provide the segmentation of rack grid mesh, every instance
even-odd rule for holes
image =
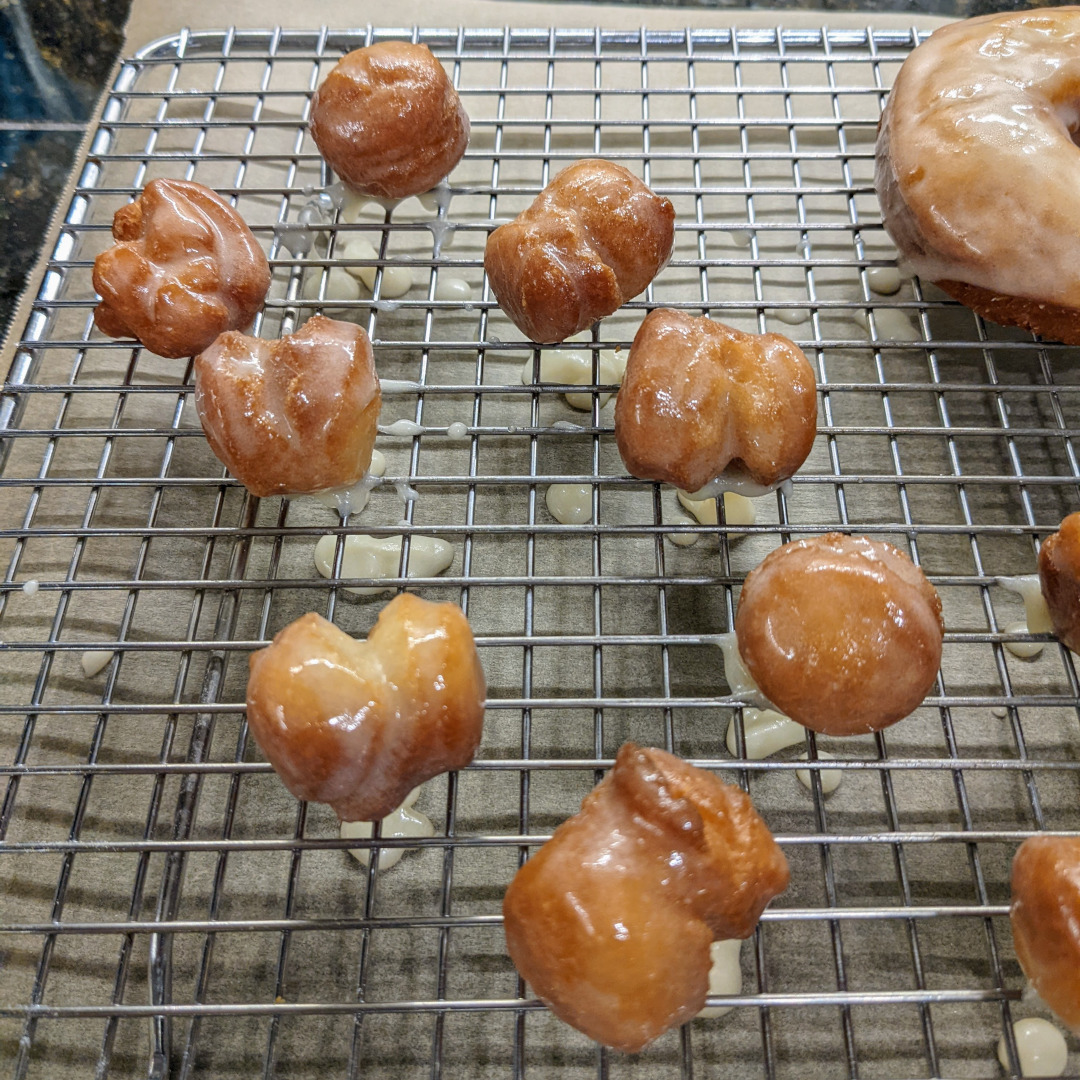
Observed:
[[[14,1077],[108,1076],[993,1077],[1000,1036],[1017,1076],[1010,1022],[1041,1009],[1025,999],[1007,922],[1009,864],[1017,843],[1035,831],[1078,828],[1077,681],[1073,657],[1050,637],[1027,634],[1019,600],[996,577],[1033,572],[1037,542],[1078,506],[1080,479],[1072,424],[1080,369],[1071,350],[991,325],[909,276],[893,296],[874,293],[875,271],[896,266],[871,185],[876,122],[889,84],[919,33],[873,30],[366,30],[181,32],[150,47],[121,67],[0,400],[0,672],[0,1059]],[[585,413],[538,379],[540,357],[497,308],[482,274],[483,243],[493,225],[518,213],[561,166],[593,154],[623,162],[677,205],[674,258],[645,294],[565,348],[626,350],[645,311],[663,304],[795,338],[818,372],[821,405],[816,447],[790,489],[759,500],[754,524],[690,524],[670,489],[628,478],[613,443],[612,410],[596,365]],[[792,863],[792,883],[742,950],[743,989],[726,1017],[691,1022],[635,1057],[606,1053],[534,1002],[504,953],[500,898],[517,865],[575,808],[627,738],[667,748],[748,788]],[[418,435],[379,437],[389,470],[366,510],[346,524],[312,500],[253,499],[212,458],[193,411],[190,362],[164,360],[93,330],[92,258],[108,244],[112,214],[156,175],[197,179],[230,198],[269,250],[274,282],[254,332],[274,338],[317,310],[358,321],[370,332],[381,377],[402,382],[384,398],[383,422],[414,421]],[[442,537],[456,549],[446,574],[407,582],[425,597],[461,602],[476,632],[490,687],[484,742],[473,766],[425,785],[419,804],[437,831],[385,873],[353,861],[327,807],[293,801],[248,738],[242,711],[248,654],[303,611],[316,610],[359,637],[387,598],[352,595],[341,572],[341,536],[361,532],[404,537],[401,571],[415,535]],[[940,678],[921,709],[893,729],[857,739],[814,738],[763,761],[746,757],[743,709],[729,694],[714,636],[729,629],[743,576],[780,542],[837,529],[888,539],[910,553],[940,590],[947,628]],[[445,64],[473,120],[471,148],[452,176],[444,221],[414,202],[390,212],[314,215],[307,255],[290,254],[330,177],[304,128],[311,92],[344,50],[402,35],[429,45]],[[373,294],[339,300],[329,271],[357,235],[375,247]],[[556,481],[590,488],[592,522],[561,526],[546,512],[545,488]],[[335,577],[315,574],[312,547],[327,532],[338,537]],[[406,268],[414,281],[405,297],[383,297],[386,271]],[[86,649],[113,653],[102,673],[87,678],[79,662]],[[446,277],[466,280],[472,300],[437,300]],[[826,765],[842,782],[827,796],[820,783]]]

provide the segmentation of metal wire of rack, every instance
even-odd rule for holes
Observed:
[[[1032,572],[1037,541],[1077,506],[1080,482],[1072,422],[1079,368],[1070,349],[986,324],[914,278],[886,298],[869,287],[896,258],[881,227],[871,179],[875,122],[892,77],[919,34],[844,30],[696,30],[679,33],[507,29],[411,30],[446,63],[473,119],[473,138],[443,212],[404,207],[375,217],[315,216],[307,254],[290,254],[302,210],[331,180],[304,129],[310,93],[341,52],[401,32],[184,31],[145,49],[120,70],[0,401],[4,469],[0,475],[0,778],[0,1047],[13,1076],[711,1076],[993,1076],[999,1036],[1018,1075],[1011,1021],[1031,1012],[1008,934],[1008,866],[1017,842],[1036,831],[1077,829],[1077,673],[1068,651],[1015,625],[1021,606],[995,577]],[[496,221],[515,215],[563,164],[590,154],[622,161],[677,204],[674,259],[645,294],[568,348],[627,348],[644,311],[663,304],[794,337],[818,370],[821,406],[817,446],[789,492],[760,500],[754,525],[690,523],[668,490],[627,477],[614,446],[610,405],[595,366],[588,413],[569,409],[558,385],[539,383],[539,355],[501,314],[482,278],[483,242]],[[669,748],[746,786],[791,860],[792,884],[742,951],[744,988],[727,1017],[693,1022],[632,1059],[600,1050],[535,1003],[505,957],[499,917],[502,892],[519,863],[567,817],[627,738]],[[420,434],[380,437],[389,477],[347,527],[311,500],[254,500],[212,458],[191,408],[191,370],[93,330],[90,270],[116,210],[156,175],[196,178],[230,197],[269,250],[274,284],[254,332],[275,337],[316,309],[358,320],[370,331],[381,376],[404,381],[384,401],[384,421],[410,419]],[[432,840],[368,841],[367,848],[418,848],[385,874],[352,862],[325,806],[296,804],[262,761],[243,724],[244,657],[298,614],[314,609],[361,636],[384,601],[343,591],[369,581],[341,577],[341,536],[362,531],[404,537],[401,570],[415,535],[441,536],[457,547],[450,571],[408,587],[463,604],[482,650],[490,696],[483,748],[472,767],[426,785],[420,804],[437,826]],[[834,528],[887,538],[912,553],[942,594],[947,627],[941,678],[921,710],[891,730],[860,739],[815,739],[765,761],[745,756],[743,708],[730,704],[714,635],[729,629],[743,575],[780,542]],[[329,271],[358,234],[377,248],[372,296],[337,301]],[[547,514],[542,495],[556,481],[590,488],[592,522],[564,527]],[[337,535],[336,577],[314,574],[313,543]],[[385,299],[382,281],[393,267],[413,274],[405,297]],[[446,276],[465,279],[473,300],[437,299]],[[113,654],[100,676],[83,674],[84,650]],[[1043,646],[1037,659],[1017,659],[1007,646]],[[728,722],[736,724],[736,757],[723,748]],[[843,779],[825,796],[822,769]],[[420,493],[403,503],[394,480]],[[694,547],[666,539],[695,532]]]

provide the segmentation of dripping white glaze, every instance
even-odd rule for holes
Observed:
[[[460,277],[440,275],[436,283],[434,299],[441,301],[464,302],[470,301],[473,296],[472,288],[466,280]]]
[[[715,499],[722,492],[731,492],[749,498],[758,498],[779,490],[787,497],[791,497],[793,486],[790,478],[772,485],[762,485],[757,483],[739,469],[730,467],[707,483],[700,490],[687,494],[691,500],[696,501]]]
[[[354,278],[339,267],[331,267],[327,279],[323,297],[326,302],[350,302],[360,299],[360,289]],[[305,279],[302,294],[305,300],[318,301],[324,275],[319,269],[309,273]]]
[[[1004,588],[1020,596],[1024,604],[1026,616],[1026,622],[1012,622],[1002,628],[1006,633],[1052,633],[1053,629],[1050,614],[1041,590],[1040,578],[1037,574],[1010,577],[998,577],[997,582]],[[1045,648],[1042,642],[1005,642],[1005,648],[1018,657],[1028,659],[1038,656]]]
[[[447,426],[447,436],[452,439],[459,440],[468,437],[468,426],[465,422],[456,421]]]
[[[314,493],[316,500],[331,509],[336,509],[344,521],[352,515],[361,513],[366,507],[370,498],[370,493],[379,483],[379,477],[370,472],[362,477],[358,482],[350,487]]]
[[[403,380],[382,378],[380,381],[380,386],[382,394],[403,394],[414,393],[422,388],[421,384],[412,380]]]
[[[588,523],[592,516],[592,489],[590,485],[558,484],[549,486],[545,495],[545,502],[553,517],[563,525]]]
[[[1040,1018],[1029,1018],[1015,1022],[1013,1029],[1022,1077],[1057,1077],[1063,1075],[1067,1067],[1068,1049],[1065,1037],[1052,1023]],[[1005,1040],[1003,1035],[997,1043],[997,1058],[1005,1070],[1010,1068]]]
[[[712,942],[710,947],[709,996],[737,996],[742,990],[742,975],[740,961],[742,941],[737,939],[725,939]],[[706,1006],[697,1014],[699,1018],[717,1018],[725,1015],[731,1011],[734,1006]]]
[[[575,432],[581,432],[585,430],[582,426],[568,421],[561,420],[554,423],[551,427],[555,430],[563,430]]]
[[[874,318],[878,340],[912,340],[919,337],[908,314],[903,310],[882,307],[873,309]],[[869,331],[869,318],[866,311],[859,309],[854,312],[854,318],[864,330]]]
[[[379,292],[381,298],[396,299],[405,295],[413,285],[412,271],[408,267],[400,266],[384,266]],[[340,253],[341,258],[350,262],[372,262],[378,259],[378,253],[373,245],[367,240],[361,237],[356,237],[347,241]],[[374,293],[378,268],[371,265],[354,265],[343,268],[348,274],[363,282],[369,292]]]
[[[421,194],[416,197],[425,210],[431,213],[437,213],[440,203],[440,189],[445,182],[444,180],[439,186]]]
[[[1022,659],[1034,659],[1043,652],[1044,646],[1042,642],[1019,641],[1005,641],[1003,646],[1015,656]],[[1024,621],[1015,621],[1003,625],[1002,629],[1005,634],[1026,634],[1030,632],[1029,624]]]
[[[335,200],[327,190],[320,190],[312,192],[312,197],[304,204],[298,215],[298,219],[301,223],[306,225],[318,222],[328,222],[332,217],[335,206]]]
[[[372,456],[368,471],[357,483],[349,487],[328,490],[314,493],[313,497],[323,505],[331,509],[336,509],[344,520],[355,513],[359,513],[366,507],[370,497],[370,493],[379,483],[380,478],[385,474],[386,464],[384,455],[378,449],[373,449]]]
[[[410,502],[417,501],[420,497],[419,492],[404,480],[400,480],[394,483],[395,489],[400,497],[406,502]]]
[[[455,232],[457,226],[440,216],[428,223],[428,227],[432,234],[433,242],[433,257],[438,259],[444,246],[449,247],[451,239]]]
[[[346,224],[356,224],[362,221],[372,222],[377,221],[382,222],[385,218],[385,212],[379,207],[366,197],[352,192],[346,192],[341,209],[341,221]]]
[[[425,208],[421,199],[414,196],[403,199],[384,199],[348,192],[345,196],[341,210],[341,220],[347,224],[357,224],[361,223],[380,224],[385,222],[388,214],[397,221],[421,221],[430,216],[431,211]]]
[[[867,272],[867,282],[870,289],[874,292],[881,295],[892,295],[899,291],[903,280],[899,270],[895,267],[887,266],[870,268]]]
[[[666,533],[668,540],[677,546],[684,547],[689,547],[694,545],[700,540],[700,534],[693,532]],[[688,518],[678,518],[669,524],[684,525],[688,525],[693,524],[692,520]]]
[[[844,775],[841,769],[822,769],[818,770],[823,794],[830,794],[838,788]],[[812,791],[812,775],[810,769],[799,769],[795,771],[799,780],[807,789]],[[835,760],[835,755],[818,749],[816,757],[820,760]],[[809,760],[808,753],[799,754],[799,760]]]
[[[737,640],[733,630],[710,639],[722,650],[724,658],[725,677],[733,695],[746,700],[757,700],[763,709],[771,708],[769,703],[744,665],[739,654]]]
[[[588,385],[593,383],[593,363],[591,351],[583,350],[541,350],[539,382],[578,385]],[[626,363],[625,356],[610,350],[601,350],[598,357],[597,385],[620,385],[624,376]],[[564,395],[569,406],[582,411],[588,411],[592,409],[593,393],[570,393]],[[529,386],[533,382],[534,361],[530,358],[522,367],[521,382]],[[598,407],[603,407],[610,399],[611,395],[607,393],[597,393]]]
[[[398,577],[403,541],[401,536],[378,538],[368,535],[352,535],[345,538],[340,577],[348,578],[380,579]],[[455,549],[450,543],[436,538],[414,535],[410,540],[409,560],[406,577],[433,577],[447,569],[453,562]],[[319,539],[314,551],[315,565],[321,576],[332,577],[337,540],[336,536],[328,534]],[[376,595],[391,589],[392,585],[347,587],[345,591],[361,596]]]
[[[780,321],[790,325],[798,325],[808,321],[808,313],[806,309],[802,308],[776,308],[770,309],[770,316]]]
[[[419,787],[411,792],[404,804],[381,821],[381,836],[387,838],[434,837],[434,827],[429,818],[413,806],[420,791]],[[373,834],[372,822],[341,822],[340,835],[342,839],[369,839]],[[379,848],[378,867],[380,871],[389,869],[398,863],[406,851],[417,849],[399,848]],[[370,862],[371,849],[347,849],[365,868]]]
[[[294,257],[301,258],[310,252],[314,245],[315,237],[314,232],[308,227],[298,224],[280,224],[275,227],[275,233],[281,245]]]
[[[445,178],[431,191],[420,197],[419,201],[427,212],[435,214],[435,219],[428,224],[433,238],[433,256],[438,258],[444,245],[448,247],[455,231],[455,225],[448,220],[448,211],[453,194]]]
[[[346,198],[348,194],[348,189],[342,180],[338,180],[326,188],[325,191],[332,207],[339,210],[343,207]]]
[[[388,425],[379,425],[379,432],[386,435],[397,436],[416,436],[422,434],[425,430],[423,425],[404,419],[400,419]]]
[[[750,248],[754,235],[752,231],[744,229],[734,229],[725,233],[736,247]]]
[[[805,729],[782,714],[772,709],[744,708],[743,713],[745,756],[748,760],[760,760],[789,747],[802,744],[805,740]],[[729,724],[725,739],[728,750],[733,756],[737,756],[737,725],[734,716]],[[727,669],[725,653],[725,669],[730,685],[731,676]]]
[[[85,677],[92,678],[104,670],[116,653],[110,650],[88,650],[81,655],[81,666]]]
[[[733,492],[724,492],[723,497],[726,522],[731,525],[753,525],[756,520],[756,511],[751,499]],[[716,497],[697,499],[678,489],[676,493],[679,503],[695,517],[699,523],[706,525],[717,525],[718,519]]]
[[[998,577],[996,582],[1004,588],[1020,596],[1024,604],[1028,627],[1032,633],[1052,633],[1052,620],[1042,592],[1038,574],[1010,577]]]
[[[22,586],[22,592],[26,595],[31,597],[37,594],[41,584],[35,579],[28,579]]]

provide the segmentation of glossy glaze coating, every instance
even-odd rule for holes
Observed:
[[[503,907],[508,951],[516,967],[540,999],[561,1019],[607,1046],[632,1053],[698,1013],[707,995],[712,940],[749,937],[767,903],[787,887],[790,872],[785,858],[746,793],[668,753],[627,743],[619,750],[614,767],[581,806],[521,868],[506,891]]]
[[[368,335],[357,325],[315,315],[296,332],[273,342],[227,331],[195,360],[195,401],[206,438],[218,458],[254,495],[297,494],[351,486],[360,480],[370,465],[382,395]]]
[[[95,311],[95,323],[103,333],[118,338],[135,337],[151,352],[170,358],[192,356],[207,347],[221,332],[247,328],[263,304],[271,279],[266,255],[238,213],[212,190],[192,181],[156,179],[149,183],[138,198],[115,213],[112,230],[116,244],[95,258],[92,284],[102,298]]]
[[[1080,652],[1080,512],[1067,516],[1062,522],[1059,530],[1043,541],[1039,549],[1038,567],[1041,590],[1049,610],[1055,635],[1073,652]]]
[[[395,810],[415,786],[445,771],[462,768],[472,760],[481,739],[486,686],[470,627],[461,609],[450,603],[435,604],[407,593],[398,595],[384,608],[366,641],[355,640],[315,613],[304,615],[278,633],[270,646],[251,655],[247,699],[247,721],[260,748],[287,787],[299,799],[329,803],[343,821],[379,820]]]
[[[615,410],[615,436],[627,470],[636,477],[671,483],[688,492],[696,492],[731,465],[762,486],[774,485],[792,476],[806,459],[816,435],[817,403],[814,371],[799,348],[782,335],[744,333],[703,316],[695,317],[670,309],[656,309],[647,316],[635,336]]]
[[[1080,1029],[1080,838],[1037,836],[1025,840],[1015,855],[1012,870],[1012,897],[1010,916],[1016,954],[1023,970],[1042,999],[1070,1029]]]
[[[763,693],[783,714],[815,731],[831,735],[860,734],[881,729],[912,713],[931,689],[940,664],[943,636],[940,600],[932,585],[906,555],[888,543],[834,533],[787,544],[769,554],[746,578],[739,599],[735,627],[740,657]]]
[[[580,161],[559,173],[524,212],[489,235],[483,262],[499,304],[519,329],[531,340],[542,343],[560,342],[610,314],[644,290],[668,260],[673,245],[675,212],[670,200],[655,194],[623,166],[599,159]]]
[[[451,172],[465,152],[470,132],[469,118],[444,69],[427,46],[389,40],[350,52],[333,68],[313,96],[309,131],[324,158],[345,183],[360,193],[383,199],[399,199],[429,191]]]
[[[876,185],[885,224],[901,255],[923,279],[932,280],[988,317],[1068,340],[1080,340],[1080,267],[1076,239],[1080,232],[1080,201],[1076,186],[1080,152],[1070,136],[1080,127],[1080,7],[1065,7],[985,16],[942,27],[912,53],[897,76],[882,117],[877,148]]]

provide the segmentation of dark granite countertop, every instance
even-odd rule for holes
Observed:
[[[7,324],[82,139],[89,116],[121,46],[130,0],[4,0],[0,5],[0,338]],[[763,0],[750,4],[729,0],[655,0],[640,7],[729,9],[750,7],[764,9],[875,10],[946,15],[967,15],[1032,6],[1012,0],[852,0]]]

